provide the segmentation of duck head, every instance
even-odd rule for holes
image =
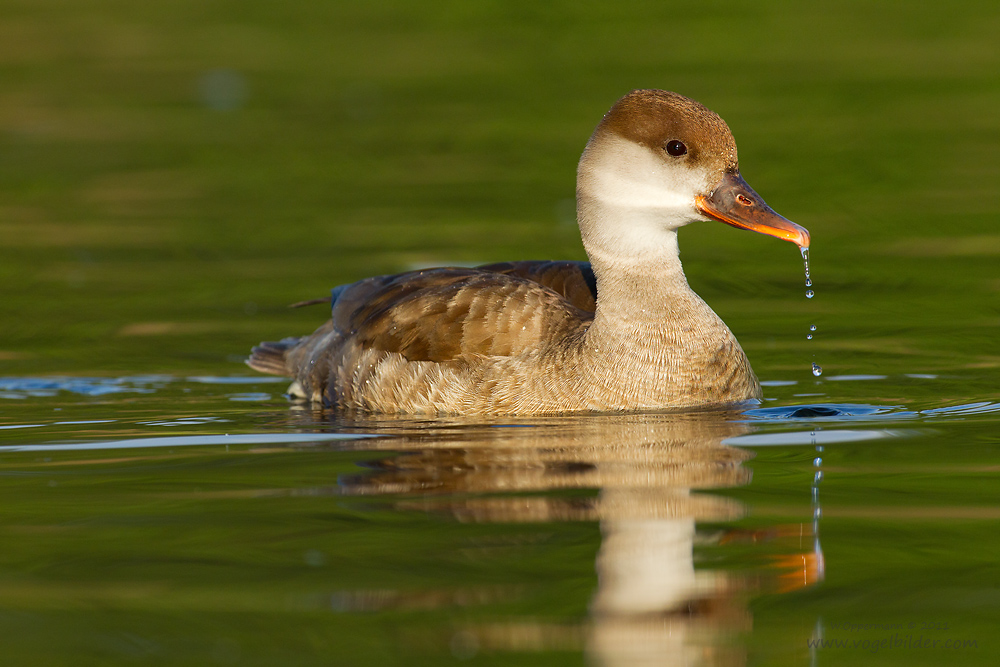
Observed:
[[[702,105],[679,94],[657,90],[636,90],[623,97],[608,111],[590,139],[579,163],[577,186],[578,216],[587,252],[636,257],[661,252],[664,247],[676,252],[676,229],[691,222],[712,220],[794,242],[801,247],[809,247],[809,231],[776,213],[743,179],[739,171],[735,140],[723,119]]]

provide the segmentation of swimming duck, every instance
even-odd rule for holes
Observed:
[[[809,246],[809,231],[775,213],[739,174],[735,140],[723,119],[697,102],[676,93],[657,90],[636,90],[621,98],[604,116],[584,149],[577,171],[577,217],[589,261],[522,261],[467,268],[440,268],[367,278],[332,290],[332,318],[310,336],[263,343],[253,349],[247,364],[258,371],[295,378],[289,394],[330,408],[383,413],[494,415],[539,414],[578,411],[631,411],[735,403],[761,397],[761,387],[739,343],[723,321],[688,285],[679,258],[677,229],[692,222],[713,220]]]

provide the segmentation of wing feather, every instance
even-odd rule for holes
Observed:
[[[248,362],[255,369],[276,374],[322,376],[347,343],[351,348],[397,353],[409,361],[445,362],[472,356],[512,356],[540,349],[569,335],[584,331],[592,321],[596,297],[596,280],[588,262],[521,261],[486,265],[475,268],[439,268],[372,277],[333,289],[331,319],[310,336],[257,346]]]
[[[514,272],[501,272],[485,269],[448,268],[413,272],[349,286],[338,296],[333,308],[333,327],[362,347],[400,354],[409,361],[447,362],[472,355],[511,356],[542,347],[565,333],[589,325],[593,314],[578,307],[557,291]]]
[[[560,294],[576,307],[591,312],[595,311],[597,294],[596,279],[589,262],[565,261],[516,261],[485,265],[477,268],[482,270],[517,276],[540,284]]]

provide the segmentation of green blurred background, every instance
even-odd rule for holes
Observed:
[[[320,308],[288,311],[285,304],[322,295],[339,282],[428,264],[530,258],[582,258],[572,203],[576,160],[596,122],[618,97],[637,86],[673,89],[704,103],[727,119],[739,143],[742,173],[775,209],[812,230],[816,300],[804,301],[800,260],[791,245],[707,223],[686,228],[680,239],[689,279],[742,339],[763,380],[807,373],[806,354],[818,355],[830,371],[860,372],[1000,366],[997,350],[1000,152],[1000,5],[991,0],[941,2],[525,2],[521,1],[153,2],[1,0],[0,30],[0,374],[179,372],[244,373],[239,360],[256,341],[308,332],[324,318]],[[815,321],[821,333],[807,349],[804,329]]]

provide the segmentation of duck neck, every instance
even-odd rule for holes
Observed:
[[[625,258],[605,255],[598,250],[589,253],[597,281],[598,297],[594,321],[588,333],[588,345],[594,348],[618,355],[632,351],[645,359],[658,358],[669,349],[676,353],[684,351],[693,352],[694,348],[705,342],[703,338],[706,329],[720,329],[729,333],[724,324],[698,295],[689,287],[676,252],[676,234],[671,232],[674,251],[650,256]]]
[[[661,345],[664,335],[676,339],[679,333],[701,327],[693,325],[701,323],[717,324],[725,327],[710,308],[690,289],[679,256],[676,230],[662,228],[656,231],[655,238],[636,239],[628,239],[629,232],[613,236],[587,233],[596,229],[603,231],[609,227],[612,211],[601,211],[601,224],[599,228],[583,216],[592,212],[591,207],[581,206],[581,227],[584,231],[584,243],[596,277],[598,297],[594,322],[588,334],[591,345],[634,346]],[[612,226],[618,229],[636,229],[629,219],[622,219]],[[623,240],[628,248],[620,249]]]
[[[616,318],[638,321],[663,322],[664,307],[669,307],[677,298],[693,294],[688,284],[678,255],[676,233],[670,231],[667,236],[668,246],[657,248],[658,252],[635,256],[622,256],[599,247],[586,248],[596,277],[599,297],[596,314],[603,319]]]

